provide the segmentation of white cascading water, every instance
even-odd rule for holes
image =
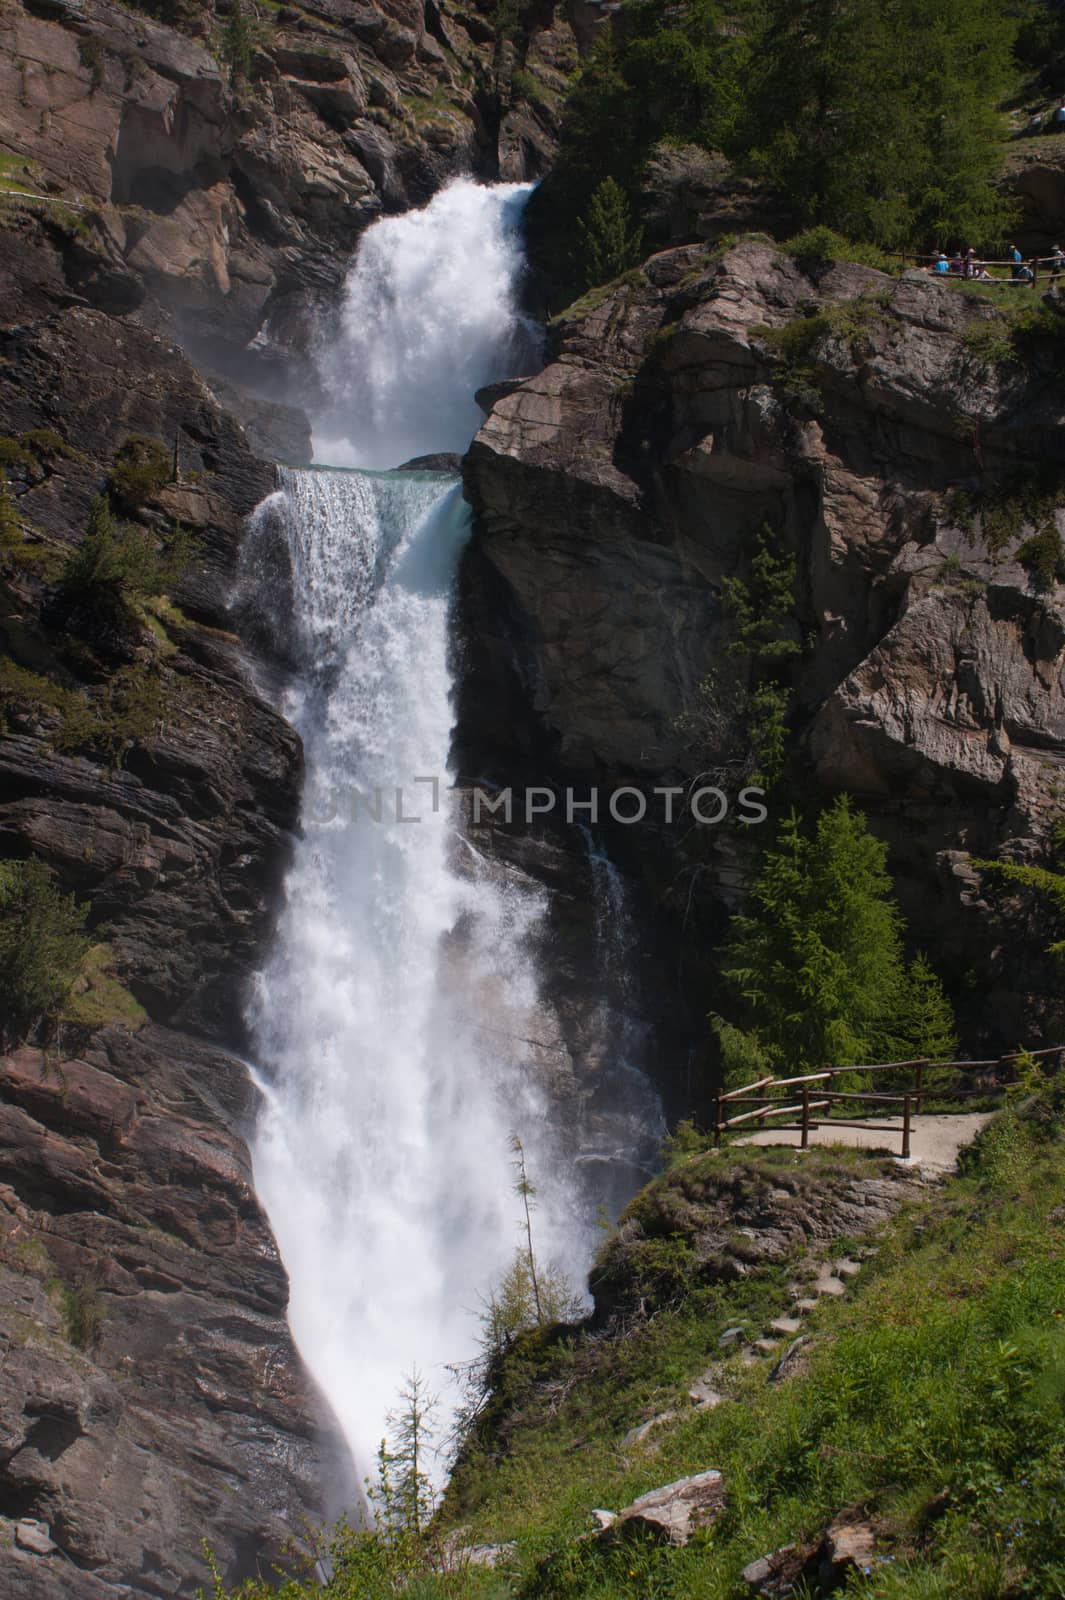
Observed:
[[[514,290],[524,264],[519,225],[532,185],[481,186],[461,179],[450,184],[423,210],[379,221],[363,237],[345,289],[339,338],[331,331],[319,354],[319,373],[330,402],[315,423],[315,457],[338,467],[389,468],[431,452],[465,451],[482,418],[474,397],[481,385],[532,370],[537,353],[539,332],[520,312]]]
[[[253,1149],[255,1178],[291,1280],[290,1322],[300,1350],[335,1411],[360,1473],[369,1472],[404,1376],[417,1364],[450,1408],[456,1400],[445,1367],[475,1353],[477,1306],[512,1260],[519,1236],[508,1135],[522,1136],[540,1193],[538,1248],[579,1277],[588,1260],[589,1229],[561,1163],[553,1163],[539,1069],[557,1047],[540,1005],[528,943],[544,908],[537,892],[480,861],[458,834],[446,777],[453,718],[448,624],[456,565],[470,525],[457,480],[441,473],[284,471],[280,490],[257,511],[245,545],[245,588],[254,588],[257,559],[273,551],[260,611],[277,611],[298,667],[282,707],[303,737],[307,766],[303,829],[287,879],[273,954],[259,979],[250,1013],[264,1101]],[[419,213],[380,222],[364,236],[349,279],[342,332],[323,369],[336,403],[315,431],[318,447],[367,465],[393,464],[415,454],[465,447],[478,419],[472,390],[513,372],[529,344],[515,305],[522,260],[518,226],[527,189],[459,181]],[[291,566],[291,595],[277,589],[278,548]]]

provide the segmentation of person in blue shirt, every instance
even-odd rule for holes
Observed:
[[[1016,281],[1020,276],[1020,270],[1023,259],[1021,254],[1015,244],[1009,246],[1009,258],[1011,262],[1011,278]]]
[[[933,267],[934,272],[941,274],[945,274],[949,273],[949,263],[947,257],[943,252],[939,252]]]

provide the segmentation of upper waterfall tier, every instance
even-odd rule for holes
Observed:
[[[316,359],[326,405],[314,421],[315,458],[331,465],[389,468],[426,453],[465,450],[480,421],[474,392],[488,382],[530,371],[537,364],[539,330],[520,314],[519,297],[523,258],[520,220],[533,185],[484,186],[462,178],[449,184],[422,210],[379,221],[364,236],[347,278],[339,328],[323,333]]]

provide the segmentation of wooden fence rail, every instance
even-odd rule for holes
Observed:
[[[1065,1045],[1030,1051],[1018,1051],[990,1060],[935,1062],[925,1057],[898,1062],[824,1068],[816,1072],[788,1078],[769,1076],[716,1096],[713,1129],[715,1149],[720,1147],[725,1131],[753,1122],[760,1130],[771,1120],[776,1131],[800,1132],[800,1148],[808,1148],[810,1133],[821,1128],[822,1122],[811,1120],[812,1114],[857,1100],[876,1106],[894,1105],[902,1108],[901,1126],[831,1116],[823,1121],[827,1127],[850,1127],[901,1135],[903,1160],[910,1158],[913,1116],[919,1113],[928,1094],[927,1075],[932,1066],[939,1072],[994,1068],[1007,1069],[1021,1059],[1065,1058]],[[913,1084],[893,1093],[871,1090],[834,1090],[824,1086],[843,1074],[912,1072]],[[988,1088],[951,1088],[950,1098],[969,1098],[1006,1090],[1005,1082]],[[780,1104],[773,1091],[801,1088],[801,1099],[796,1103]],[[725,1114],[738,1105],[753,1107],[734,1116]],[[798,1121],[780,1122],[775,1119],[798,1116]]]

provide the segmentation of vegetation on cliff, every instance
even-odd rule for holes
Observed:
[[[556,169],[531,207],[532,227],[563,298],[603,278],[603,249],[573,246],[573,221],[602,206],[608,183],[622,194],[629,210],[615,229],[638,231],[650,162],[666,146],[703,149],[722,165],[763,183],[798,224],[821,225],[885,249],[938,247],[950,240],[1004,241],[1012,210],[996,183],[1005,130],[1000,106],[1023,72],[1052,55],[1061,30],[1057,7],[1035,3],[1005,8],[990,0],[822,0],[799,6],[784,0],[686,0],[676,8],[632,0],[601,30],[568,99]]]
[[[88,951],[91,943],[85,933],[86,908],[77,906],[73,896],[62,893],[47,865],[34,859],[23,861],[0,861],[0,1041],[7,1042],[43,1018],[53,1016],[70,991],[79,964]]]
[[[633,1202],[592,1273],[600,1314],[586,1325],[534,1330],[513,1342],[499,1368],[494,1396],[463,1448],[443,1508],[415,1545],[341,1532],[335,1575],[324,1591],[337,1600],[478,1595],[536,1600],[738,1600],[749,1592],[740,1572],[747,1564],[787,1543],[812,1556],[825,1525],[845,1510],[869,1528],[873,1552],[864,1571],[852,1569],[846,1591],[873,1600],[1049,1600],[1065,1594],[1065,1515],[1060,1500],[1065,1412],[1065,1159],[1065,1084],[1028,1072],[1006,1108],[984,1130],[954,1179],[909,1196],[895,1219],[881,1222],[861,1277],[844,1299],[818,1302],[800,1365],[775,1382],[765,1361],[747,1366],[719,1345],[725,1329],[758,1327],[801,1266],[802,1244],[729,1277],[728,1231],[722,1256],[707,1252],[707,1230],[744,1207],[770,1225],[774,1216],[826,1219],[853,1193],[890,1191],[900,1169],[871,1156],[833,1150],[708,1152],[687,1141],[676,1149],[670,1169]],[[595,1507],[619,1508],[650,1488],[713,1467],[724,1473],[725,1513],[681,1549],[636,1536],[612,1541],[587,1534]],[[710,1360],[728,1399],[700,1410],[685,1393]],[[634,1420],[673,1407],[648,1441],[621,1442]],[[487,1545],[500,1552],[494,1571],[467,1564],[460,1551]],[[245,1600],[266,1600],[268,1586],[253,1582],[240,1591]],[[293,1600],[317,1591],[296,1580],[281,1591]],[[815,1572],[801,1592],[820,1594]]]

